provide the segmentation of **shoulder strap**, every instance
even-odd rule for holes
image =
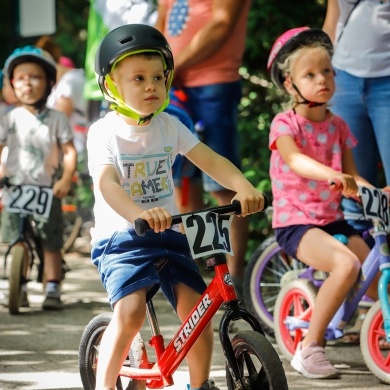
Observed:
[[[338,37],[337,42],[340,41],[341,37],[342,36],[346,26],[352,13],[360,2],[362,0],[357,0],[354,5],[345,21],[344,25]]]

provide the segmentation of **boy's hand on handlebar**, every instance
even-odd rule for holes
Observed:
[[[264,210],[266,204],[264,194],[254,189],[253,191],[248,191],[237,193],[231,201],[237,200],[241,203],[241,214],[239,215],[244,217],[250,214],[256,213]]]
[[[139,217],[140,218],[147,221],[149,225],[152,230],[157,233],[162,232],[170,227],[172,223],[172,217],[165,208],[157,207],[142,212]]]

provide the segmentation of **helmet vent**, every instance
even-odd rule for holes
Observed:
[[[121,44],[125,44],[134,40],[135,39],[131,36],[132,37],[128,37],[120,41]]]

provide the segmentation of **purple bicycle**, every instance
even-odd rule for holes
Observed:
[[[326,273],[309,268],[303,263],[285,253],[280,247],[276,241],[275,236],[271,236],[261,243],[251,257],[245,269],[243,288],[243,293],[245,306],[260,322],[265,332],[272,337],[274,336],[274,312],[277,296],[282,288],[291,281],[297,279],[305,279],[310,281],[317,289],[326,277]],[[361,219],[363,215],[357,214],[349,214],[344,216],[349,220],[356,219]],[[360,306],[370,306],[373,302],[364,296]],[[363,233],[363,238],[367,238],[371,237],[368,231]],[[344,236],[337,237],[342,241]]]

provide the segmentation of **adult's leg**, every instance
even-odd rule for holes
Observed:
[[[203,136],[204,142],[212,149],[228,159],[237,166],[240,167],[239,138],[237,127],[238,119],[238,106],[241,95],[241,86],[240,82],[212,85],[203,87],[187,88],[186,92],[189,98],[189,108],[195,123],[201,121],[204,127]],[[248,235],[248,218],[234,218],[231,237],[234,254],[234,256],[228,256],[228,266],[236,288],[239,295],[244,269]],[[207,176],[203,174],[203,184],[206,191],[211,193],[219,205],[230,204],[234,193],[224,188]]]
[[[379,154],[372,122],[368,111],[367,102],[367,90],[365,80],[351,75],[346,72],[340,70],[336,70],[336,91],[330,103],[330,108],[332,112],[344,119],[349,126],[358,143],[352,150],[358,173],[376,187],[378,180],[378,170]],[[344,211],[354,214],[361,213],[361,206],[351,199],[343,198],[342,205]],[[370,223],[365,221],[347,220],[357,231],[364,231],[370,227]]]
[[[332,112],[344,119],[349,126],[353,134],[358,139],[358,144],[352,149],[355,162],[358,172],[362,176],[372,184],[377,186],[377,172],[379,157],[379,153],[372,123],[367,106],[367,91],[365,79],[353,76],[343,71],[336,70],[336,91],[330,103],[330,108]]]
[[[183,188],[183,185],[175,186],[176,205],[180,213],[184,213],[197,210],[204,208],[203,191],[202,183],[199,181],[194,181],[190,180]]]
[[[231,242],[234,254],[234,256],[226,255],[229,271],[233,279],[236,290],[239,295],[242,294],[241,283],[244,275],[245,259],[249,226],[249,218],[241,218],[234,216],[231,227]],[[217,200],[218,205],[223,205],[230,204],[232,199],[235,194],[234,192],[226,190],[216,191],[212,192],[213,197]]]
[[[365,87],[366,103],[369,117],[372,124],[376,142],[378,146],[380,157],[385,173],[386,183],[379,183],[383,185],[383,184],[390,185],[390,130],[390,112],[389,108],[390,96],[390,77],[382,77],[378,78],[366,79],[365,81],[366,89]],[[378,183],[371,183],[375,185],[378,185]]]

